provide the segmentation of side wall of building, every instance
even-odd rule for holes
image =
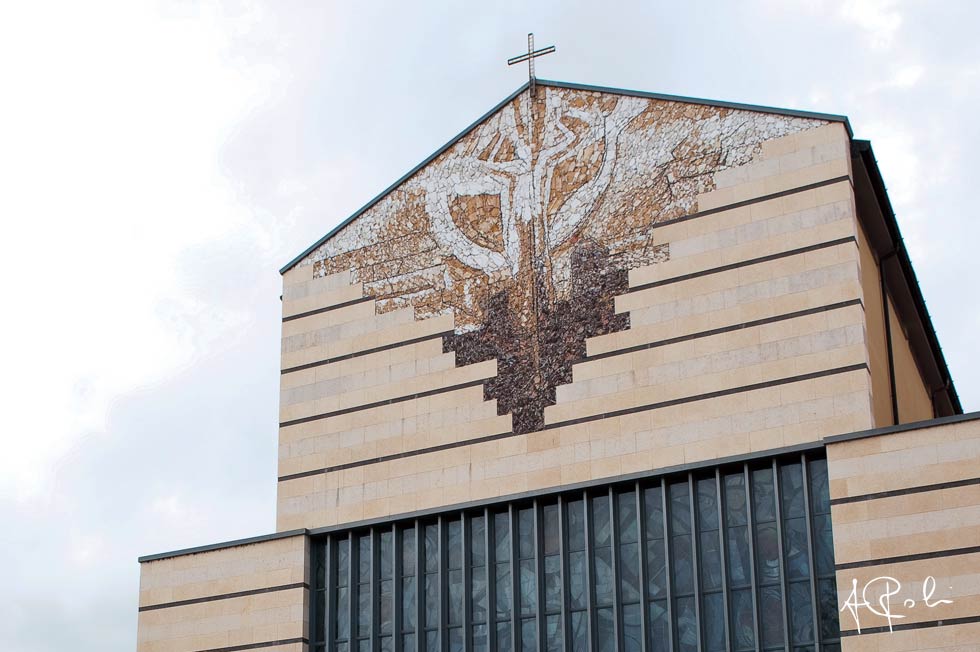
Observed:
[[[215,652],[250,649],[261,649],[268,652],[303,652],[307,640],[309,579],[308,540],[304,534],[190,554],[180,554],[141,563],[137,651],[142,652]]]
[[[879,263],[863,228],[859,223],[857,232],[866,323],[866,338],[869,351],[873,413],[875,427],[882,427],[931,419],[935,416],[931,397],[913,356],[908,336],[904,329],[891,297],[887,299],[888,319],[886,324],[883,296],[888,296],[887,290],[883,293]],[[895,399],[893,403],[892,377],[894,373]],[[897,421],[894,413],[897,408]]]
[[[885,314],[880,271],[877,259],[863,227],[859,223],[857,231],[866,324],[866,337],[869,354],[873,414],[875,427],[884,427],[894,424],[890,366],[885,326]]]
[[[834,124],[764,142],[760,156],[753,163],[716,174],[714,191],[699,196],[698,213],[654,226],[653,242],[670,247],[669,261],[631,270],[628,292],[616,298],[616,312],[629,314],[630,329],[587,340],[587,358],[573,367],[572,383],[556,387],[556,403],[544,410],[545,428],[528,434],[512,433],[510,415],[498,415],[495,401],[484,401],[483,382],[496,376],[496,360],[457,367],[452,353],[443,353],[442,336],[455,327],[450,315],[417,321],[409,308],[378,314],[371,298],[344,273],[313,280],[311,266],[298,266],[285,274],[278,529],[330,526],[592,480],[819,441],[822,437],[874,427],[857,220],[851,183],[849,138],[842,124]]]
[[[854,439],[831,442],[827,447],[838,588],[844,652],[861,652],[901,650],[974,650],[980,638],[980,503],[980,421],[972,414],[972,419]]]
[[[896,389],[898,400],[899,423],[909,423],[931,419],[935,416],[931,397],[912,352],[907,334],[903,328],[893,302],[889,298],[889,309]]]

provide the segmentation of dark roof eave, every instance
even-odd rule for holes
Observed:
[[[536,83],[543,86],[630,96],[676,102],[726,108],[842,123],[851,137],[854,137],[848,118],[842,115],[803,111],[739,103],[696,98],[607,87],[538,79]],[[284,274],[345,227],[364,213],[395,189],[455,144],[483,122],[505,106],[530,86],[527,81],[483,115],[464,129],[433,153],[343,221],[280,269],[280,274]]]
[[[854,150],[860,157],[869,177],[875,197],[890,237],[892,251],[898,263],[925,334],[928,345],[942,382],[942,387],[933,388],[945,392],[955,414],[963,414],[963,409],[954,384],[907,250],[901,232],[870,142],[866,140],[852,140]]]

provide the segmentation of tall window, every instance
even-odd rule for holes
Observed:
[[[752,650],[839,651],[839,631],[826,460],[810,454],[592,488],[326,535],[315,540],[311,560],[311,640],[313,652],[583,652],[595,650],[613,652],[748,652]]]
[[[471,651],[476,652],[488,652],[488,580],[487,557],[487,536],[486,519],[483,514],[470,517],[470,530],[468,534],[469,546],[469,572],[470,620],[472,624],[471,641]]]

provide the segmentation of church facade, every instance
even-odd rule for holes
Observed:
[[[845,117],[570,84],[540,81],[523,87],[284,267],[277,522],[274,534],[140,558],[139,652],[417,652],[551,651],[980,650],[980,414],[963,414],[868,142],[854,139]]]

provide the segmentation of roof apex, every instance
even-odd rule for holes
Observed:
[[[536,79],[536,85],[628,96],[675,102],[710,106],[820,120],[842,123],[845,127],[849,136],[853,138],[853,134],[848,118],[843,115],[814,112],[681,96],[550,80]],[[530,82],[526,82],[518,88],[385,189],[311,245],[279,270],[283,275],[345,227],[357,218],[468,134],[474,129],[530,87]]]

